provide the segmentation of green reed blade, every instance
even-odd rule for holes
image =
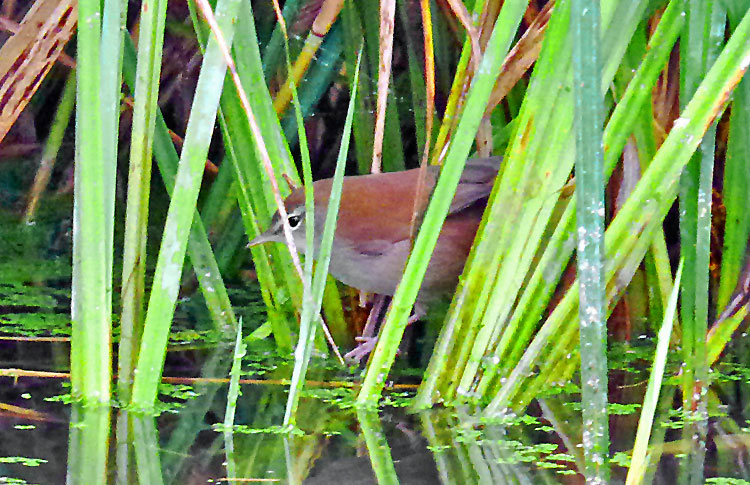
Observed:
[[[695,476],[696,472],[703,470],[705,458],[705,443],[708,415],[705,401],[702,397],[703,388],[708,385],[708,367],[705,344],[708,324],[709,272],[712,191],[716,128],[715,122],[707,130],[696,152],[686,166],[681,176],[679,192],[680,238],[681,253],[685,267],[681,293],[682,349],[684,365],[682,372],[683,408],[696,410],[703,423],[695,422],[695,428],[701,436],[692,442],[690,457],[683,461],[681,476]],[[726,13],[720,2],[688,0],[686,22],[680,43],[680,89],[682,106],[697,90],[699,84],[718,56],[724,37],[724,26],[726,22]]]
[[[311,284],[306,289],[305,301],[302,310],[299,342],[295,350],[295,362],[284,419],[284,426],[296,423],[296,412],[312,349],[318,317],[321,306],[331,254],[335,229],[337,221],[346,162],[351,137],[358,82],[358,76],[361,60],[361,54],[356,67],[352,93],[349,103],[330,194],[323,233],[318,253],[314,258],[317,262]],[[312,217],[313,211],[312,190],[306,190],[307,217],[309,226],[307,236],[309,244],[314,239]],[[309,247],[315,247],[311,243]],[[311,262],[312,258],[306,258]]]
[[[711,123],[725,107],[729,94],[740,79],[750,61],[750,15],[746,14],[674,127],[630,197],[607,230],[605,244],[608,263],[607,276],[609,281],[626,262],[632,267],[639,256],[638,252],[647,248],[643,243],[661,223],[676,195],[679,175]],[[577,300],[577,288],[573,285],[547,320],[487,410],[486,413],[494,413],[508,406],[512,397],[540,355],[550,338],[557,333],[568,320],[570,313],[576,310]],[[625,275],[617,280],[621,285],[629,278]]]
[[[212,133],[226,69],[226,65],[215,37],[212,35],[209,41],[197,86],[179,165],[158,259],[144,327],[143,340],[138,359],[137,373],[134,381],[132,403],[135,408],[142,410],[152,410],[155,403],[166,351],[166,346],[179,288],[179,280],[186,250],[188,237],[194,214],[204,166]],[[240,0],[219,0],[216,9],[216,19],[226,41],[231,43],[234,32],[234,22],[240,6]]]
[[[102,69],[115,68],[101,63],[101,6],[98,0],[83,0],[79,5],[78,41],[77,48],[76,151],[74,185],[72,303],[71,379],[73,396],[92,402],[106,402],[110,401],[111,359],[111,296],[112,238],[113,218],[106,215],[113,211],[114,169],[108,166],[117,160],[104,160],[104,139],[118,136],[104,130],[101,93],[106,89],[102,82]],[[112,80],[115,76],[104,76]],[[111,130],[111,123],[106,127]]]
[[[129,402],[133,376],[134,361],[137,357],[143,325],[144,310],[146,295],[145,280],[150,188],[155,121],[157,108],[167,1],[161,1],[142,7],[137,56],[140,60],[135,67],[135,76],[127,72],[124,76],[134,88],[134,105],[128,178],[122,271],[121,310],[120,326],[121,330],[120,344],[118,350],[118,396],[124,402]],[[128,65],[133,63],[128,52]],[[133,66],[129,65],[124,70],[132,70]],[[132,46],[128,43],[129,50]]]
[[[511,1],[504,4],[496,23],[467,98],[464,112],[450,147],[420,230],[405,269],[404,276],[397,289],[376,347],[370,360],[366,376],[357,399],[358,406],[376,405],[401,341],[408,317],[418,292],[443,222],[454,194],[475,134],[481,120],[498,73],[526,6],[525,2]]]
[[[583,438],[584,455],[586,460],[585,475],[588,483],[606,483],[609,479],[609,422],[607,410],[608,395],[607,340],[603,246],[605,208],[602,133],[604,106],[601,90],[601,35],[599,1],[572,0],[571,19],[575,106],[576,156],[575,170],[576,182],[578,250],[576,254],[579,289],[579,329],[581,349],[581,371]]]
[[[648,447],[655,413],[659,400],[659,396],[662,386],[662,381],[668,353],[672,327],[675,320],[677,303],[684,262],[681,258],[675,277],[675,284],[667,306],[665,310],[665,316],[658,334],[656,351],[639,420],[631,462],[626,481],[626,485],[633,485],[641,483],[646,471]]]
[[[750,150],[750,79],[744,77],[734,92],[730,121],[723,184],[723,200],[726,211],[726,217],[720,276],[718,293],[716,297],[716,315],[720,314],[727,305],[739,279],[745,259],[750,229],[750,213],[747,209],[747,195],[750,188],[750,166],[747,162],[746,155]],[[730,23],[733,28],[741,18],[736,9],[729,8]]]

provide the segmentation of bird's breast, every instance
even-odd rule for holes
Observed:
[[[410,239],[405,239],[395,242],[379,239],[363,239],[357,245],[342,244],[336,237],[329,267],[329,272],[333,277],[350,286],[366,292],[393,295],[401,279],[410,249]],[[429,300],[443,296],[453,290],[462,271],[480,219],[473,217],[460,217],[452,216],[447,219],[439,237],[425,276],[418,299]]]

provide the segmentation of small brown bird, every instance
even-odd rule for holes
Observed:
[[[328,273],[341,282],[365,292],[392,296],[401,278],[411,246],[410,233],[420,168],[405,171],[345,177]],[[438,240],[417,299],[418,305],[428,305],[432,302],[449,296],[454,290],[472,244],[500,164],[500,157],[468,160]],[[284,201],[297,250],[306,253],[304,188],[296,188]],[[332,182],[332,178],[314,182],[315,232],[315,253],[321,242]],[[253,239],[247,247],[269,242],[285,242],[279,211],[273,215],[269,229]],[[418,202],[420,217],[426,208],[439,173],[439,167],[430,165]]]

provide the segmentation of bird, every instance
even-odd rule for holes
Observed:
[[[402,171],[350,176],[344,177],[340,205],[328,271],[336,279],[349,286],[364,292],[393,296],[400,281],[412,246],[412,227],[414,216],[415,202],[419,221],[426,209],[439,174],[440,166],[428,166],[420,193],[417,194],[420,168]],[[467,160],[416,300],[415,313],[424,314],[423,308],[450,297],[456,286],[473,242],[500,165],[501,157],[486,157]],[[307,255],[304,187],[295,188],[283,202],[297,251]],[[314,203],[314,255],[316,255],[322,238],[333,179],[320,179],[313,183]],[[272,217],[268,229],[250,241],[248,247],[271,242],[286,243],[280,212],[276,211]]]

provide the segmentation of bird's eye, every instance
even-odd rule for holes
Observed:
[[[300,223],[301,221],[301,216],[297,215],[290,215],[288,218],[288,222],[292,229],[296,228]]]

